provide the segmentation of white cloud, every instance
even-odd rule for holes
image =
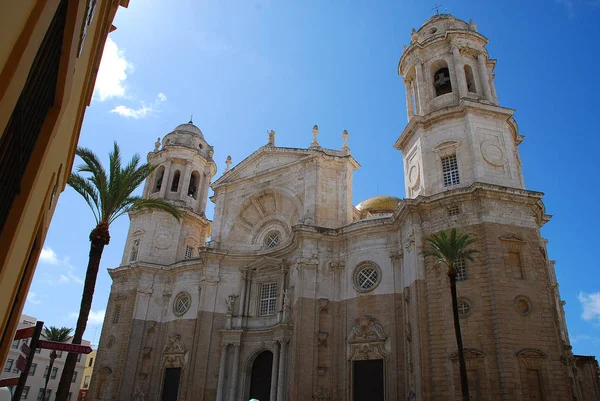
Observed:
[[[100,310],[96,311],[90,310],[90,312],[88,318],[88,323],[97,325],[103,323],[105,315],[106,310]],[[80,313],[74,312],[73,312],[69,314],[69,318],[78,318],[79,314]]]
[[[582,318],[588,321],[593,320],[597,320],[600,324],[600,292],[589,294],[583,292],[579,292],[578,298],[583,308]]]
[[[70,279],[66,276],[62,274],[60,274],[59,277],[58,283],[66,283],[70,281]]]
[[[55,252],[49,247],[43,247],[43,248],[40,255],[39,261],[43,263],[55,265],[59,264],[59,261],[57,256]]]
[[[109,37],[106,42],[97,77],[94,92],[94,97],[101,101],[115,97],[124,97],[126,88],[124,83],[128,73],[133,71],[133,65],[126,60],[123,50],[120,50],[115,42]]]
[[[40,300],[35,292],[30,291],[27,296],[27,302],[31,303],[32,304],[36,304],[36,305],[41,303],[41,300]]]
[[[123,105],[119,105],[110,111],[111,113],[115,113],[127,118],[131,118],[138,119],[146,117],[153,114],[154,112],[159,110],[159,105],[167,100],[166,94],[165,96],[164,93],[160,92],[155,100],[152,104],[148,105],[141,101],[140,107],[136,108],[131,108]]]
[[[573,18],[575,14],[574,10],[575,6],[572,0],[555,0],[556,3],[564,5],[566,7],[569,18]]]

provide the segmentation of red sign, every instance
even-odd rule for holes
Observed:
[[[20,377],[11,377],[13,378],[8,378],[0,380],[0,387],[16,386],[18,384],[19,378]]]
[[[30,352],[31,352],[31,348],[25,343],[23,343],[21,347],[21,351],[26,355],[24,356],[29,356]]]
[[[17,330],[16,334],[15,335],[14,340],[19,340],[27,338],[31,338],[33,336],[35,329],[35,325],[31,327]]]
[[[92,348],[88,346],[82,345],[49,341],[40,340],[38,344],[39,348],[55,350],[60,351],[64,351],[72,353],[88,354],[92,352]]]
[[[16,363],[17,368],[22,372],[24,372],[26,368],[27,364],[27,362],[26,358],[21,355],[19,355],[19,356]]]

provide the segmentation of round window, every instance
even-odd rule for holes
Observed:
[[[280,239],[280,235],[278,232],[274,232],[269,234],[266,238],[266,246],[269,248],[273,248],[279,245]]]
[[[381,280],[381,272],[378,266],[372,263],[365,263],[356,268],[354,275],[353,282],[355,289],[360,292],[369,292],[377,287]]]
[[[459,316],[464,317],[469,315],[471,311],[471,306],[469,302],[465,299],[459,299],[458,302],[458,312]]]
[[[518,296],[515,300],[514,304],[515,308],[519,314],[525,316],[530,314],[532,310],[532,307],[530,302],[527,298],[523,296]]]
[[[185,292],[180,292],[175,298],[173,306],[175,315],[180,316],[186,313],[189,309],[191,305],[191,298],[189,294]]]

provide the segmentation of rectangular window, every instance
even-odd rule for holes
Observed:
[[[36,369],[37,367],[37,363],[32,363],[30,367],[29,374],[29,376],[34,376],[35,374]]]
[[[515,278],[522,279],[524,278],[524,274],[521,262],[521,257],[520,252],[516,251],[508,251],[508,264],[511,271],[511,275]]]
[[[21,394],[21,399],[25,400],[25,398],[26,400],[29,392],[30,387],[29,386],[25,386]]]
[[[460,180],[457,161],[456,155],[452,155],[450,156],[444,157],[441,159],[443,172],[444,186],[451,186],[455,185],[460,184]]]
[[[43,378],[47,378],[49,371],[49,366],[48,364],[45,368],[44,375],[43,373]]]
[[[4,372],[10,372],[10,371],[12,368],[14,361],[13,359],[7,359],[7,361],[5,365]]]
[[[121,305],[116,305],[115,308],[113,315],[113,324],[115,324],[119,322],[120,315],[121,311]]]
[[[189,246],[186,246],[185,251],[185,259],[188,259],[192,258],[193,254],[193,248]]]
[[[448,208],[448,216],[450,216],[450,217],[459,215],[460,213],[458,206],[452,206]]]
[[[80,362],[81,360],[81,355],[83,354],[78,354],[77,357],[77,362]]]
[[[35,352],[37,353],[41,353],[41,348],[38,347],[38,349],[37,347]]]
[[[57,358],[61,358],[63,354],[63,351],[56,351],[57,357]]]
[[[17,364],[15,364],[12,371],[14,373],[18,373],[19,371],[19,370],[16,365]]]
[[[130,262],[132,262],[136,261],[138,256],[138,252],[140,241],[139,239],[135,239],[133,243],[133,244],[130,256]]]
[[[275,314],[276,302],[276,298],[277,284],[273,282],[274,283],[266,283],[262,284],[261,288],[260,301],[260,316],[269,316]]]
[[[51,377],[49,378],[53,379],[56,379],[57,374],[58,370],[58,367],[53,367],[52,370]]]
[[[459,258],[459,259],[455,261],[456,279],[457,283],[459,281],[463,281],[467,280],[467,274],[466,263],[464,258]]]
[[[18,349],[19,345],[19,340],[16,340],[12,342],[12,348],[14,349]]]
[[[52,390],[47,388],[45,396],[44,398],[44,388],[40,388],[38,394],[37,401],[48,401],[50,398],[51,392]]]
[[[72,393],[73,392],[69,392],[68,394],[67,401],[71,401]]]
[[[89,386],[90,380],[90,376],[85,376],[83,386],[83,388],[88,388]]]
[[[89,367],[93,366],[93,363],[94,359],[92,356],[89,361],[88,366]]]
[[[73,374],[72,379],[72,383],[75,383],[76,381],[78,372],[75,371]]]

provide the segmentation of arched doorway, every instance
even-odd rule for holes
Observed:
[[[256,399],[260,401],[270,401],[271,375],[273,360],[273,353],[270,351],[264,351],[255,358],[252,367],[249,399]]]

